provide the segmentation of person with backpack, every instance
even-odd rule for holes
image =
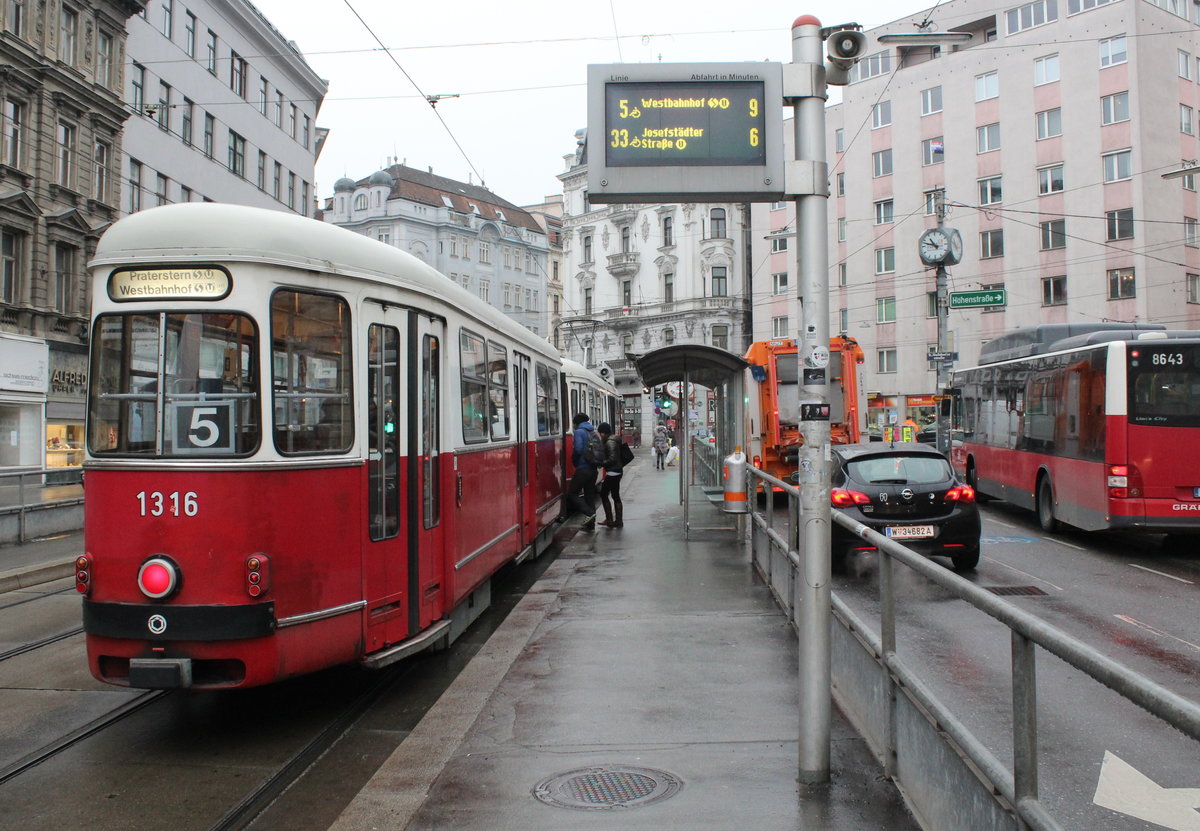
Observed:
[[[572,461],[574,472],[567,487],[568,504],[585,515],[585,519],[580,527],[584,530],[594,530],[597,496],[596,480],[604,460],[603,442],[597,434],[587,415],[583,413],[577,413],[572,420],[573,426]]]
[[[603,477],[599,495],[601,504],[604,510],[605,520],[600,525],[610,527],[623,527],[623,504],[620,494],[620,486],[623,469],[625,463],[622,451],[623,443],[621,439],[613,434],[613,428],[607,421],[598,426],[597,431],[604,442],[605,458],[603,465]],[[610,496],[612,501],[610,506]]]

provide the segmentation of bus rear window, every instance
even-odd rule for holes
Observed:
[[[1128,355],[1130,381],[1129,386],[1129,421],[1133,424],[1171,426],[1200,426],[1200,344],[1130,345]]]

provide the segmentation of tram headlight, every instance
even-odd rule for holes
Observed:
[[[177,592],[182,582],[182,575],[176,563],[168,557],[161,555],[157,555],[146,560],[139,569],[137,581],[139,588],[145,596],[153,600],[165,600]]]

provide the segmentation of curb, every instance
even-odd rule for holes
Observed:
[[[16,569],[0,573],[0,593],[26,588],[64,578],[74,576],[74,557],[65,563],[57,563],[24,569]]]

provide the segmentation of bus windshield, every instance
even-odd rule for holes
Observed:
[[[93,325],[91,383],[88,411],[88,445],[95,456],[196,457],[244,455],[255,451],[260,441],[256,330],[248,316],[229,313],[138,313],[102,315]]]
[[[1200,343],[1143,345],[1130,345],[1128,354],[1129,374],[1129,420],[1131,424],[1162,426],[1200,426]]]

